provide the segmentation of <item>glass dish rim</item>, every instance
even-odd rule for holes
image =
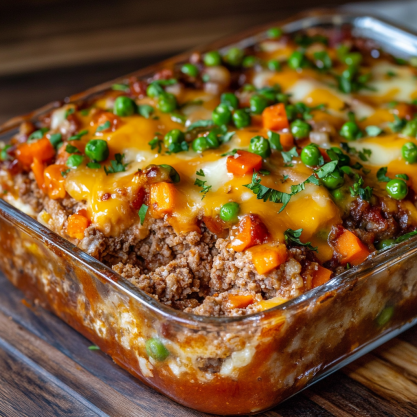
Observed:
[[[388,250],[373,255],[363,263],[333,278],[325,284],[267,310],[242,316],[215,317],[198,315],[177,310],[163,304],[141,290],[137,288],[126,279],[101,262],[77,247],[33,218],[4,201],[0,198],[0,215],[15,226],[50,247],[54,246],[95,275],[128,296],[143,304],[154,312],[183,325],[194,327],[204,325],[216,328],[230,324],[240,324],[255,323],[262,319],[272,318],[275,313],[293,310],[304,306],[315,299],[317,303],[348,288],[349,284],[353,284],[373,274],[390,267],[417,252],[417,236],[399,244]],[[371,19],[412,36],[417,36],[414,32],[370,14],[365,15],[331,9],[315,9],[311,11],[299,13],[287,19],[259,26],[246,31],[235,34],[190,50],[163,61],[88,89],[81,93],[73,95],[61,101],[54,101],[28,114],[15,117],[0,125],[0,139],[10,131],[17,128],[23,121],[35,120],[40,116],[64,104],[90,99],[110,88],[112,84],[125,80],[131,76],[144,77],[167,65],[180,62],[189,57],[190,53],[198,51],[202,52],[212,49],[226,49],[235,44],[244,44],[265,38],[264,31],[273,25],[278,25],[286,31],[291,24],[304,28],[307,19],[339,19],[339,23],[352,23],[352,18]]]

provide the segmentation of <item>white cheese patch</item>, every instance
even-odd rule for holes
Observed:
[[[252,84],[258,89],[268,86],[268,82],[270,78],[274,75],[274,72],[270,71],[260,71],[253,76]]]
[[[11,193],[8,193],[2,198],[6,201],[13,206],[19,210],[32,217],[33,217],[37,216],[32,207],[28,204],[23,203],[19,198],[15,198]]]
[[[373,165],[387,166],[391,161],[398,159],[401,155],[401,148],[387,147],[373,143],[365,142],[353,142],[348,145],[361,152],[364,149],[368,149],[372,152],[370,156],[367,155],[368,160],[367,163]]]
[[[208,184],[212,186],[211,191],[217,191],[220,187],[233,178],[233,175],[227,172],[226,156],[214,162],[207,163],[201,166],[201,167],[206,177],[197,177],[207,181]]]
[[[370,96],[384,96],[395,90],[396,90],[395,94],[389,98],[401,101],[411,101],[412,95],[417,89],[417,84],[413,72],[410,68],[396,65],[386,62],[382,62],[374,66],[372,70],[373,77],[368,84],[369,86],[374,88],[374,91],[370,90],[362,90],[359,94]],[[391,73],[391,77],[386,76]]]
[[[248,345],[245,349],[238,351],[232,353],[230,357],[226,359],[223,363],[220,371],[220,375],[225,376],[229,376],[236,377],[238,373],[239,368],[242,368],[250,363],[256,351],[255,347]]]
[[[143,357],[139,356],[138,358],[139,364],[140,369],[144,377],[153,377],[153,373],[152,371],[153,367],[151,363]]]

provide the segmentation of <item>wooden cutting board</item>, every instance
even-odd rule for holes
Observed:
[[[52,314],[25,301],[21,292],[13,287],[0,272],[0,416],[14,417],[99,416],[125,417],[138,416],[164,416],[168,417],[183,416],[201,416],[205,415],[181,406],[150,389],[113,363],[109,357],[100,351],[89,350],[90,342]],[[415,327],[343,369],[320,382],[279,406],[258,416],[322,416],[417,416],[417,327]]]

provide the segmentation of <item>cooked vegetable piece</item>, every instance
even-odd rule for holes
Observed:
[[[19,162],[26,167],[30,167],[33,162],[35,158],[40,162],[46,162],[52,159],[55,154],[55,150],[50,141],[46,137],[41,139],[21,144],[17,148],[16,155]]]
[[[408,189],[407,185],[404,180],[398,179],[393,179],[388,182],[386,186],[386,190],[389,196],[397,200],[401,200],[405,198],[406,197],[408,193]]]
[[[263,245],[253,246],[250,250],[252,257],[252,261],[255,267],[257,272],[261,275],[265,275],[275,269],[286,261],[287,257],[287,251],[286,246],[282,244],[275,246],[268,244],[264,244]]]
[[[319,286],[324,284],[330,280],[332,273],[332,271],[321,266],[319,264],[316,272],[314,273],[312,281],[312,287],[315,288]]]
[[[252,138],[250,142],[249,151],[262,157],[263,158],[268,158],[271,154],[271,150],[269,141],[261,136],[256,136]]]
[[[232,309],[241,308],[245,308],[250,305],[254,303],[254,299],[252,295],[241,295],[229,294],[228,297],[227,306]]]
[[[55,200],[65,198],[66,194],[65,185],[65,179],[61,173],[67,168],[64,166],[56,164],[52,164],[45,168],[44,173],[44,182],[45,186],[44,188],[50,198]]]
[[[262,244],[268,239],[269,235],[268,231],[266,227],[262,222],[258,216],[254,214],[250,214],[243,217],[240,221],[238,225],[238,229],[230,245],[235,251],[240,252],[253,246]]]
[[[224,204],[221,208],[219,215],[222,220],[226,222],[233,223],[237,222],[238,220],[238,216],[240,209],[240,207],[238,203],[234,202],[231,202]]]
[[[75,213],[77,214],[70,215],[68,219],[67,231],[68,235],[72,238],[75,238],[80,240],[84,238],[84,233],[88,226],[89,226],[89,222],[88,218],[84,215],[80,213]]]
[[[254,171],[259,171],[262,166],[262,157],[253,153],[241,150],[238,150],[235,155],[231,155],[227,157],[227,171],[237,176],[243,176]]]
[[[146,341],[145,346],[147,354],[153,359],[157,361],[163,361],[169,356],[169,352],[162,342],[158,339],[155,338],[151,338]]]
[[[280,103],[272,106],[267,107],[263,110],[262,114],[263,128],[270,130],[280,130],[288,128],[289,124],[284,104]]]
[[[346,264],[357,265],[361,263],[368,257],[370,253],[368,249],[361,241],[358,237],[348,230],[344,230],[344,232],[340,235],[336,241],[335,246],[337,251],[342,257],[342,264]]]
[[[162,217],[166,214],[172,214],[175,208],[176,194],[177,192],[175,187],[172,183],[162,182],[158,182],[160,183],[151,184],[150,189],[150,207],[155,218],[156,217]]]

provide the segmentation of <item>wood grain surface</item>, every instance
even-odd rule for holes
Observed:
[[[90,342],[52,314],[24,300],[21,292],[13,287],[0,272],[0,415],[5,417],[94,416],[131,417],[135,416],[155,417],[204,416],[206,415],[183,407],[150,389],[112,362],[111,358],[100,351],[89,350]],[[417,328],[413,328],[275,408],[258,415],[263,417],[318,416],[322,417],[333,416],[341,417],[354,416],[417,416]]]

